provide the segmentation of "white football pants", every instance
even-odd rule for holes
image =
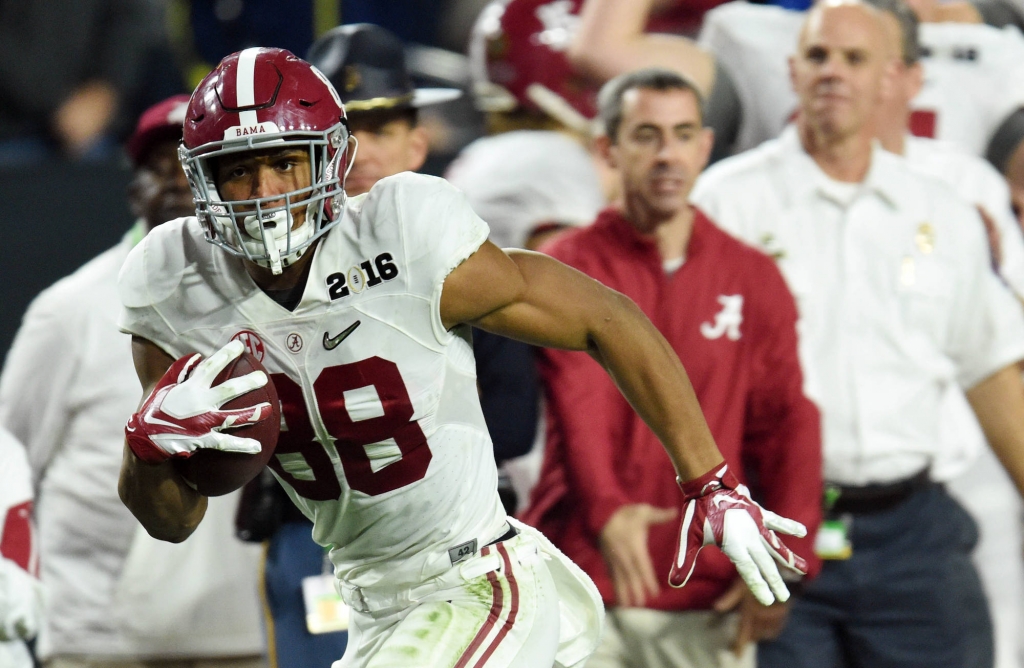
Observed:
[[[483,548],[473,557],[431,581],[410,589],[407,596],[409,604],[393,606],[394,594],[377,597],[371,591],[345,592],[346,601],[353,607],[346,653],[332,668],[541,668],[576,665],[557,662],[566,634],[561,625],[585,617],[598,624],[602,615],[590,602],[580,605],[588,596],[568,596],[586,610],[566,610],[560,607],[560,589],[566,586],[578,593],[593,583],[566,582],[564,556],[550,553],[548,542],[535,531],[518,523],[521,533],[506,541]],[[557,584],[548,563],[562,582]],[[578,644],[570,654],[578,654]],[[595,645],[598,632],[592,634]]]

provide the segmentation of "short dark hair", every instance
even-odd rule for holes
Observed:
[[[601,130],[614,142],[621,124],[623,115],[623,98],[627,92],[637,89],[644,89],[660,91],[682,90],[691,92],[696,99],[701,122],[703,122],[704,104],[704,96],[695,83],[687,77],[673,70],[662,68],[652,67],[637,70],[620,75],[605,83],[598,95],[598,118]]]
[[[914,65],[921,57],[921,48],[918,36],[918,29],[919,21],[917,16],[905,0],[865,0],[866,4],[874,7],[882,12],[892,15],[898,23],[901,35],[901,57],[906,65]]]

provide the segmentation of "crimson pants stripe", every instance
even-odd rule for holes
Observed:
[[[516,620],[519,604],[519,596],[518,585],[512,570],[510,558],[505,547],[502,543],[498,543],[497,548],[504,562],[504,569],[510,590],[510,610],[504,623],[487,649],[473,668],[481,668],[497,648],[500,643],[511,630]]]
[[[472,656],[483,642],[498,620],[503,606],[503,591],[495,573],[493,571],[487,574],[491,584],[493,593],[493,603],[486,620],[454,668],[466,668]],[[481,555],[486,556],[491,553],[491,549],[488,545],[481,550]]]

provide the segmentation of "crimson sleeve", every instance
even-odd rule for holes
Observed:
[[[613,422],[619,413],[617,401],[620,396],[617,389],[602,367],[585,353],[546,349],[541,352],[539,365],[548,404],[548,417],[559,436],[565,457],[566,479],[584,514],[583,520],[588,530],[596,537],[617,509],[630,502],[615,473],[615,454],[612,446],[617,430]]]
[[[35,575],[35,569],[33,561],[34,548],[31,521],[33,502],[28,500],[10,507],[7,511],[3,524],[0,528],[0,556],[9,559],[25,570]]]
[[[754,353],[751,357],[751,390],[747,404],[743,448],[745,464],[753,476],[752,482],[760,502],[771,511],[803,523],[809,534],[803,539],[785,537],[786,544],[808,562],[808,576],[813,577],[820,569],[820,561],[814,556],[813,543],[821,519],[822,487],[822,464],[820,419],[817,407],[803,394],[803,377],[798,355],[795,302],[773,261],[764,258],[764,270],[758,272],[757,302]]]

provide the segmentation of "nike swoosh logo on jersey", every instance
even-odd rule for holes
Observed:
[[[326,331],[323,338],[323,345],[325,349],[329,351],[334,349],[344,341],[362,322],[358,320],[334,337],[330,337]]]

